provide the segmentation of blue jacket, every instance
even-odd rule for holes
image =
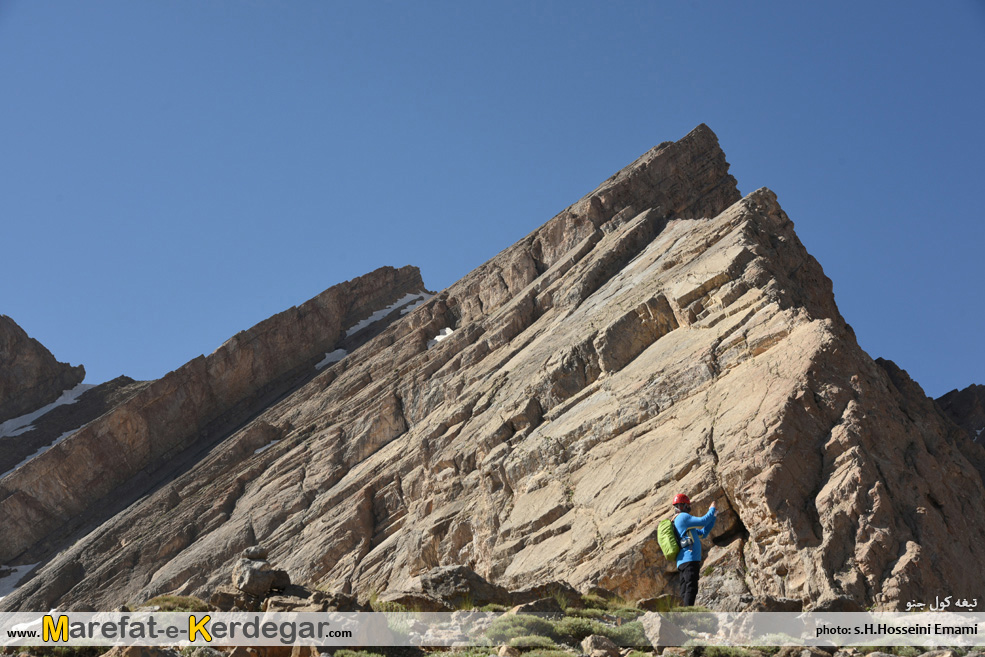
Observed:
[[[680,513],[675,516],[673,522],[682,546],[677,558],[677,567],[686,562],[701,561],[702,556],[701,545],[701,539],[709,535],[715,523],[716,517],[716,509],[710,509],[705,515],[700,517],[694,516],[687,513]]]

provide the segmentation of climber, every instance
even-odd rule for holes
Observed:
[[[677,512],[674,517],[673,524],[681,546],[677,558],[677,564],[680,577],[680,593],[684,606],[689,607],[694,605],[697,594],[702,554],[701,547],[701,539],[708,536],[715,523],[717,510],[714,501],[704,516],[697,517],[690,514],[691,502],[686,494],[677,494],[672,503]]]

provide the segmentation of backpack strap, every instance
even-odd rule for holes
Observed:
[[[681,536],[676,527],[676,518],[681,512],[676,512],[672,519],[672,527],[676,538],[678,539],[678,543],[682,549],[693,547],[695,539],[692,533],[694,529],[685,532],[685,537]]]

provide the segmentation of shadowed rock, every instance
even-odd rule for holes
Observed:
[[[0,315],[0,423],[33,412],[58,399],[61,394],[82,382],[85,376],[85,368],[61,363],[39,342],[29,337],[25,331],[6,315]]]

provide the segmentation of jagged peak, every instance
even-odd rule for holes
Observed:
[[[0,315],[0,423],[36,410],[56,400],[64,392],[84,381],[86,371],[82,365],[74,366],[58,361],[45,346],[33,338],[8,315]]]

